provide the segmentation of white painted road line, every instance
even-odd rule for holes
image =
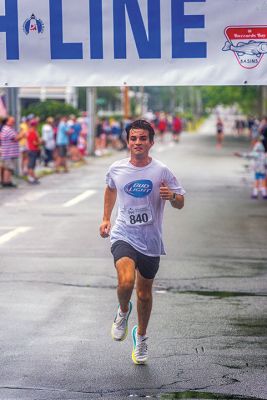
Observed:
[[[43,197],[47,195],[49,193],[46,191],[40,191],[36,192],[30,192],[20,197],[15,201],[11,202],[7,202],[2,205],[6,206],[13,207],[28,205],[28,203],[38,200]]]
[[[19,235],[19,234],[24,233],[32,229],[31,227],[17,227],[17,228],[1,236],[0,237],[0,245],[5,243]]]
[[[64,206],[65,208],[73,206],[86,199],[90,197],[96,193],[96,190],[88,190],[83,193],[79,195],[71,200],[63,204],[63,208]]]

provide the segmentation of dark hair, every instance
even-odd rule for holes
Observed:
[[[0,124],[2,128],[5,124],[6,126],[7,120],[8,122],[9,117],[6,117],[2,118]]]
[[[132,129],[142,129],[148,131],[149,135],[149,141],[153,143],[155,132],[151,124],[145,120],[136,120],[130,124],[125,128],[127,135],[127,142],[129,142],[129,138],[130,132]]]

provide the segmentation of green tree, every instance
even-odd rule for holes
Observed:
[[[246,114],[258,114],[259,110],[259,104],[260,92],[259,87],[253,86],[205,86],[200,88],[204,107],[209,108],[213,108],[218,105],[221,104],[226,106],[230,106],[235,104],[239,105],[240,109]]]
[[[44,121],[47,117],[52,116],[50,117],[58,118],[63,115],[67,116],[71,114],[73,114],[77,116],[79,115],[79,111],[71,105],[58,101],[51,100],[47,100],[47,101],[35,103],[31,105],[25,109],[22,110],[22,115],[25,116],[30,115],[28,114],[33,114],[40,117],[41,121]]]

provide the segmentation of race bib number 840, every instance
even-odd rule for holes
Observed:
[[[137,208],[130,208],[126,210],[126,224],[129,226],[133,226],[151,224],[153,220],[151,210],[147,207],[141,207]]]

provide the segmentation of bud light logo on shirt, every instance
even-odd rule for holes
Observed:
[[[134,197],[139,198],[145,197],[149,195],[151,192],[153,188],[153,183],[149,180],[138,180],[129,183],[125,185],[124,190],[126,193]]]

